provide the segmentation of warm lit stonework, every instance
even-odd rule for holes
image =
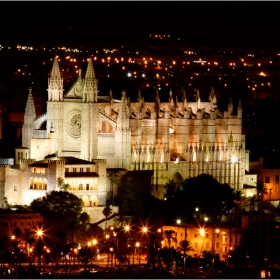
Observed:
[[[48,90],[47,112],[37,118],[36,115],[31,88],[28,96],[22,132],[22,147],[16,148],[15,159],[15,166],[0,165],[1,193],[0,206],[5,207],[4,196],[10,204],[28,204],[35,198],[43,195],[47,191],[57,189],[56,180],[59,176],[71,185],[70,191],[82,198],[87,207],[103,206],[112,193],[111,186],[108,179],[108,170],[152,170],[152,193],[161,199],[164,192],[163,186],[171,179],[178,184],[187,178],[204,173],[210,174],[221,183],[227,183],[235,189],[243,189],[243,184],[252,185],[256,184],[256,177],[244,174],[249,166],[249,154],[245,150],[245,137],[242,133],[242,107],[241,102],[235,107],[230,99],[227,111],[219,112],[215,94],[212,87],[208,102],[201,101],[198,89],[195,102],[188,102],[185,93],[180,101],[170,93],[169,102],[161,102],[158,92],[153,103],[146,103],[140,92],[136,102],[131,102],[123,91],[121,100],[114,99],[111,91],[108,96],[99,96],[92,60],[89,60],[85,76],[79,71],[77,79],[68,92],[63,93],[63,83],[57,59],[55,58],[49,79]]]

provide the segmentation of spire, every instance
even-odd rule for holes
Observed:
[[[169,97],[170,107],[170,111],[169,109],[170,113],[174,108],[174,102],[172,92],[172,90],[170,90]]]
[[[129,113],[126,96],[126,92],[124,91],[123,90],[122,95],[121,102],[118,114],[117,121],[117,129],[128,129],[129,127]]]
[[[210,95],[209,96],[209,100],[211,103],[211,109],[213,112],[216,107],[217,109],[217,101],[214,91],[213,87],[211,87]]]
[[[158,89],[156,92],[155,105],[155,109],[157,119],[159,117],[160,109],[160,99]]]
[[[55,57],[52,69],[49,80],[48,89],[48,100],[51,101],[62,101],[63,99],[63,80],[61,77],[58,62],[57,57]]]
[[[183,105],[183,109],[182,107],[183,111],[187,108],[187,102],[186,93],[187,92],[183,91],[182,101]]]
[[[85,80],[83,92],[83,102],[97,102],[97,80],[95,77],[94,69],[93,67],[92,58],[89,58],[89,60],[85,77]]]
[[[238,108],[237,112],[238,118],[242,118],[242,104],[241,99],[239,99]]]
[[[200,108],[200,104],[201,100],[200,98],[199,89],[197,89],[196,99],[197,103],[197,112]]]
[[[111,90],[110,89],[109,96],[109,102],[112,106],[113,102],[113,95]]]
[[[197,102],[201,100],[200,99],[199,89],[197,89],[196,98],[196,100]]]
[[[36,117],[36,113],[33,98],[32,94],[32,90],[33,89],[29,88],[29,92],[27,101],[25,110],[24,119],[25,124],[27,120],[29,120],[28,122],[32,121],[32,125],[34,120]]]
[[[233,109],[232,98],[229,99],[228,110],[228,115],[231,116],[233,111]]]
[[[138,95],[138,99],[137,97],[138,102],[142,102],[141,91],[139,89]]]

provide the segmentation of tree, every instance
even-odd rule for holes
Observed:
[[[90,219],[90,216],[85,212],[83,212],[79,217],[79,219],[82,223],[83,224],[89,223]]]
[[[110,182],[112,187],[112,205],[114,205],[114,190],[117,185],[118,187],[119,182],[120,182],[119,178],[118,178],[114,176],[110,176],[109,179]]]
[[[105,229],[107,229],[107,222],[108,218],[112,213],[112,209],[108,206],[106,206],[103,210],[103,212],[102,212],[105,217],[106,220]]]
[[[171,241],[175,241],[176,242],[177,240],[175,236],[175,234],[176,234],[174,230],[165,230],[163,233],[163,238],[166,239],[167,239],[168,243],[168,249],[170,249],[171,245]]]
[[[171,215],[170,220],[174,219],[174,215],[178,217],[185,217],[186,213],[188,213],[188,217],[196,217],[196,219],[200,219],[200,217],[205,215],[214,223],[224,215],[228,213],[234,205],[233,200],[233,194],[234,190],[227,184],[221,184],[209,174],[202,174],[198,176],[186,179],[179,188],[175,191],[174,195],[167,194],[164,203],[165,214],[167,217]],[[172,194],[172,189],[168,192]],[[174,210],[170,213],[169,209]],[[199,210],[197,213],[195,209]]]
[[[44,228],[48,229],[48,235],[52,236],[56,247],[61,247],[65,243],[67,243],[67,238],[73,241],[73,225],[79,224],[79,217],[82,211],[83,201],[75,195],[66,191],[52,191],[48,193],[47,192],[46,196],[38,198],[32,201],[30,207],[33,212],[41,213],[44,219]]]
[[[187,253],[194,250],[192,247],[191,242],[187,240],[182,240],[181,242],[180,240],[179,247],[178,245],[177,250],[181,252],[184,251],[182,252]]]
[[[59,177],[57,179],[57,184],[60,189],[60,190],[64,191],[68,191],[68,190],[70,187],[71,186],[67,183],[66,185],[63,178]]]
[[[62,191],[52,191],[48,193],[47,192],[46,196],[38,198],[32,201],[30,206],[32,211],[41,213],[43,217],[50,217],[56,220],[63,220],[70,221],[68,220],[78,219],[79,216],[82,210],[83,205],[83,201],[75,195],[71,193]]]

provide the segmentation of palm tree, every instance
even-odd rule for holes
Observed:
[[[112,188],[112,206],[115,204],[113,204],[114,202],[114,188],[118,185],[120,181],[119,178],[112,176],[110,177],[109,178]]]
[[[108,217],[112,214],[112,209],[108,206],[106,206],[103,210],[103,212],[102,212],[105,217],[106,221],[105,227],[105,231],[107,228],[107,221]]]
[[[175,234],[176,234],[174,230],[165,230],[163,233],[163,237],[165,240],[166,238],[168,242],[168,246],[169,250],[171,246],[171,240],[175,242],[178,240],[176,239]]]
[[[190,241],[186,240],[182,240],[181,242],[180,240],[179,247],[178,245],[177,250],[181,252],[182,250],[185,253],[189,253],[187,252],[195,250],[193,249]]]
[[[250,196],[246,198],[244,204],[243,204],[245,208],[248,207],[249,207],[249,215],[248,226],[250,223],[251,217],[253,212],[255,208],[255,207],[259,205],[258,202],[258,197],[255,195],[251,196]]]

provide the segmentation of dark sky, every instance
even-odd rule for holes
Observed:
[[[158,1],[120,2],[114,1],[92,2],[88,1],[70,2],[63,1],[59,2],[48,1],[44,2],[14,2],[0,2],[1,12],[0,43],[39,44],[71,44],[75,45],[88,44],[105,44],[140,43],[151,33],[169,33],[174,36],[184,38],[190,46],[195,45],[257,47],[261,46],[280,47],[279,31],[280,29],[279,2],[207,2],[192,2],[174,1],[170,2]]]

